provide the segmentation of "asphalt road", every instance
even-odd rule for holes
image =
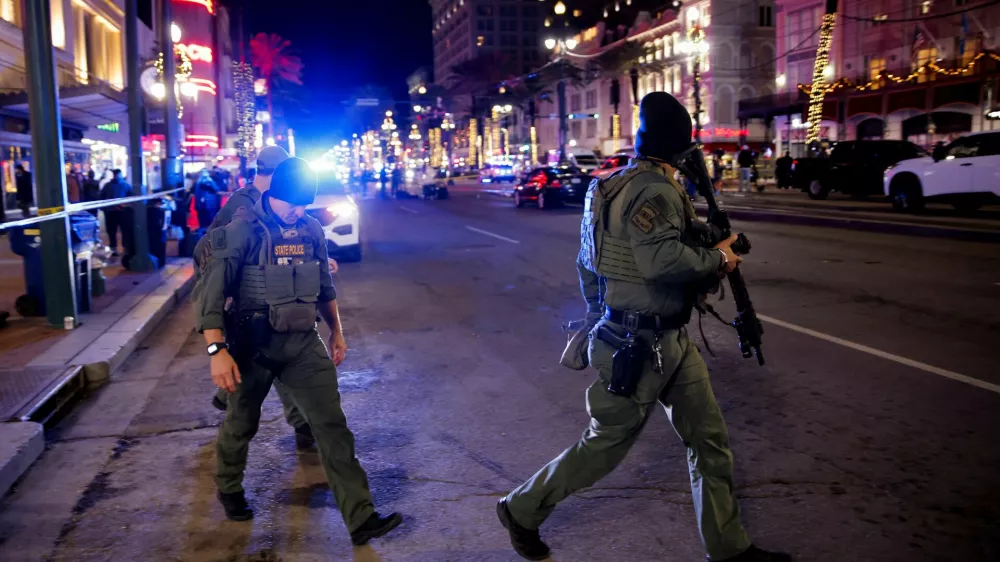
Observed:
[[[0,502],[0,561],[264,560],[515,561],[493,512],[493,502],[578,438],[587,421],[583,397],[593,376],[565,370],[556,363],[565,339],[559,325],[582,314],[573,264],[578,246],[579,207],[553,211],[517,210],[505,199],[459,188],[447,201],[365,201],[363,223],[365,262],[342,265],[337,280],[351,352],[339,375],[344,403],[378,505],[405,514],[405,526],[370,547],[352,550],[314,454],[297,455],[273,394],[253,446],[245,486],[259,516],[251,523],[227,522],[213,497],[214,437],[221,416],[208,405],[212,389],[201,339],[190,331],[190,307],[182,308],[134,355],[111,383],[94,393],[52,432],[49,449],[12,494]],[[1000,261],[993,245],[754,222],[741,225],[755,246],[744,267],[755,303],[765,319],[767,368],[739,357],[732,329],[707,319],[703,327],[717,357],[705,356],[729,426],[744,522],[759,546],[787,549],[804,561],[986,561],[1000,559],[1000,371],[996,366],[1000,328]],[[542,530],[558,561],[703,561],[691,505],[685,451],[664,416],[657,411],[624,464],[607,479],[563,503]]]

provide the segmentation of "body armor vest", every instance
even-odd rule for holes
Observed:
[[[267,311],[272,329],[278,332],[304,332],[312,330],[315,326],[317,313],[316,307],[321,288],[320,263],[315,257],[315,245],[318,241],[308,233],[305,221],[300,221],[294,228],[282,229],[275,223],[268,224],[259,218],[254,221],[254,233],[262,238],[256,265],[244,264],[238,292],[237,305],[240,314]]]
[[[602,277],[635,283],[645,282],[636,265],[634,254],[629,240],[619,236],[623,234],[621,226],[611,231],[609,221],[611,207],[620,212],[622,202],[615,203],[616,198],[627,185],[640,174],[654,173],[649,166],[641,162],[604,180],[596,179],[591,182],[585,201],[584,212],[581,228],[581,248],[580,261],[583,266]]]

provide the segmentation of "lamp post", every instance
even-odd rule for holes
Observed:
[[[559,163],[564,165],[567,161],[566,146],[568,134],[568,124],[566,106],[566,87],[565,68],[564,64],[560,64],[560,71],[561,75],[557,87],[557,91],[559,122],[558,138],[559,148]],[[549,38],[545,40],[545,44],[546,48],[555,52],[556,56],[555,60],[558,64],[563,61],[563,54],[567,51],[573,50],[577,45],[576,39],[570,37],[563,39]]]
[[[689,27],[686,35],[686,39],[679,47],[681,52],[692,56],[692,75],[693,95],[695,108],[694,113],[694,136],[696,144],[701,144],[701,134],[702,130],[701,117],[702,107],[700,87],[701,78],[700,73],[701,58],[709,52],[709,45],[705,38],[705,33],[700,24],[700,14],[697,8],[692,7],[688,11],[688,21]]]

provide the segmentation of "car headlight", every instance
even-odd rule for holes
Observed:
[[[355,204],[349,201],[344,201],[332,206],[326,208],[327,210],[338,218],[343,217],[350,217],[358,210]]]

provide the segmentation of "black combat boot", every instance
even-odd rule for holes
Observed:
[[[763,550],[753,545],[737,556],[720,560],[716,560],[706,557],[706,562],[792,562],[793,558],[789,554],[781,552],[772,552]]]
[[[352,544],[358,546],[368,543],[371,539],[383,536],[398,526],[402,523],[402,517],[397,513],[392,513],[383,516],[376,512],[369,517],[362,526],[351,533]]]
[[[295,434],[296,450],[309,450],[315,443],[315,439],[308,424],[306,424],[299,427],[295,428]]]
[[[514,520],[507,506],[506,499],[501,499],[497,504],[497,513],[501,523],[508,530],[512,547],[519,555],[528,560],[537,561],[544,560],[549,557],[550,549],[540,538],[538,530],[534,530],[523,527]]]
[[[227,518],[234,521],[247,521],[253,518],[253,511],[249,507],[245,497],[244,491],[229,493],[224,493],[220,491],[217,496],[225,511]]]
[[[218,410],[224,412],[227,410],[227,404],[221,400],[219,398],[216,394],[212,399],[212,406]]]

